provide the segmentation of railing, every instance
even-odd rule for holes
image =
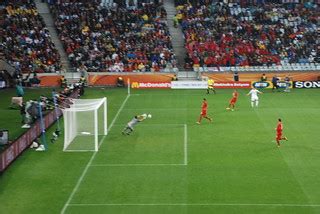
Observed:
[[[293,63],[291,64],[274,65],[268,66],[247,66],[219,67],[206,67],[208,66],[200,67],[195,67],[194,70],[196,72],[268,72],[268,71],[272,72],[293,71],[320,71],[320,63]]]

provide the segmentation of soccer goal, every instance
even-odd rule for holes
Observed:
[[[101,99],[75,99],[70,107],[63,110],[64,126],[64,146],[63,151],[98,151],[98,147],[99,141],[105,135],[107,135],[107,98],[103,98]]]

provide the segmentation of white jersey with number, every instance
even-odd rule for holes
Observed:
[[[252,89],[251,89],[249,93],[251,96],[251,101],[254,101],[260,99],[258,97],[258,93],[261,92],[254,88]]]

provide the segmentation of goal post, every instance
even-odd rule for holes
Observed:
[[[107,98],[102,98],[100,99],[79,99],[73,100],[73,104],[70,105],[70,108],[63,109],[64,125],[64,144],[63,151],[98,151],[99,146],[99,142],[104,136],[108,134],[107,117]]]

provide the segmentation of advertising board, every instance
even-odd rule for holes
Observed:
[[[252,87],[263,89],[264,88],[271,88],[273,87],[273,83],[270,81],[253,81],[252,83]],[[283,81],[280,81],[277,84],[279,89],[280,88],[286,88],[287,86],[287,82]],[[293,86],[293,82],[291,81],[289,81],[289,88],[292,88]]]
[[[320,88],[320,81],[295,81],[293,84],[294,88]]]
[[[207,81],[172,81],[171,84],[171,88],[174,89],[206,89],[208,88],[208,84]]]
[[[215,88],[251,88],[251,82],[249,81],[241,81],[237,82],[231,81],[227,81],[223,82],[215,82],[214,85]]]
[[[168,82],[132,82],[131,84],[131,88],[136,89],[145,89],[150,88],[148,89],[157,88],[171,88],[171,84]]]

